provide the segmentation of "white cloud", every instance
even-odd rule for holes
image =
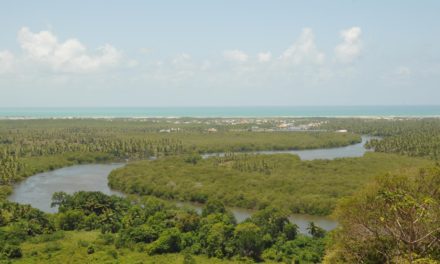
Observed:
[[[184,53],[177,55],[173,60],[172,58],[171,64],[173,67],[164,70],[168,71],[167,75],[172,74],[180,80],[186,78],[192,77],[196,72],[196,67],[195,63],[190,55],[186,53]],[[158,73],[162,75],[166,72],[162,71]]]
[[[191,57],[190,55],[186,53],[182,53],[175,57],[172,61],[173,65],[177,66],[186,65],[191,61]]]
[[[15,59],[14,55],[10,52],[6,50],[4,51],[0,51],[0,73],[3,73],[12,71],[15,63]]]
[[[261,62],[268,62],[272,59],[272,55],[271,52],[261,52],[257,54],[258,61]]]
[[[179,70],[184,70],[188,71],[189,70],[193,70],[195,66],[190,55],[186,53],[183,53],[178,55],[173,59],[172,59],[171,63],[174,67],[174,69]]]
[[[241,62],[246,62],[248,59],[248,55],[245,53],[239,50],[227,50],[223,52],[223,57],[228,60],[243,63]]]
[[[140,53],[145,54],[143,55],[150,54],[152,51],[152,49],[148,48],[144,48],[146,47],[142,48],[138,51],[140,51]]]
[[[411,69],[405,66],[399,66],[401,67],[397,67],[394,72],[395,74],[396,75],[401,77],[405,77],[410,76],[412,72]]]
[[[88,53],[86,48],[78,39],[69,39],[63,42],[59,42],[56,36],[52,33],[48,31],[43,31],[36,33],[31,32],[28,28],[24,27],[18,32],[18,40],[26,58],[41,64],[49,66],[52,70],[62,72],[91,72],[110,67],[117,66],[122,58],[122,53],[108,43],[101,47],[93,54]]]
[[[210,69],[211,69],[212,65],[212,64],[209,60],[205,60],[201,65],[200,68],[202,71],[206,71]]]
[[[303,63],[320,64],[324,63],[325,57],[324,53],[320,52],[317,48],[314,39],[314,35],[312,29],[308,28],[304,28],[300,36],[297,41],[282,54],[280,58],[286,62],[290,62],[296,65],[302,64]]]
[[[361,28],[357,27],[352,27],[342,31],[341,30],[340,35],[344,41],[337,46],[336,45],[335,51],[336,57],[340,62],[345,63],[350,63],[354,61],[361,53],[362,49],[361,32],[362,34]]]
[[[93,80],[94,74],[78,75],[60,74],[61,73],[90,73],[97,72],[110,67],[127,68],[127,71],[113,72],[115,78],[135,80],[142,80],[146,83],[150,82],[168,87],[183,87],[187,85],[193,87],[203,87],[211,84],[221,86],[232,84],[247,86],[268,86],[275,82],[284,87],[290,87],[294,84],[300,86],[317,86],[323,83],[343,78],[347,79],[354,74],[347,74],[346,68],[354,71],[356,67],[347,67],[335,64],[333,60],[328,60],[326,55],[317,47],[312,29],[304,28],[293,44],[279,54],[274,54],[267,50],[248,55],[244,50],[224,50],[222,58],[217,57],[210,60],[194,58],[187,53],[182,53],[172,57],[138,61],[127,58],[122,58],[121,52],[110,45],[106,45],[95,51],[90,50],[80,40],[73,38],[61,40],[49,30],[34,32],[25,27],[18,32],[18,42],[22,50],[22,54],[14,54],[4,51],[0,53],[0,72],[10,68],[14,74],[21,72],[20,76],[25,76],[29,79],[40,79],[49,83],[52,79],[61,75],[65,76],[65,82],[74,82],[84,80]],[[360,34],[343,31],[344,42],[355,44]],[[58,74],[46,74],[38,69],[48,69]],[[150,49],[142,48],[138,52],[149,53]],[[97,80],[108,80],[97,75]],[[226,60],[236,63],[225,63]]]

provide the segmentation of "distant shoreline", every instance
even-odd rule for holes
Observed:
[[[14,108],[10,107],[4,108],[0,108],[0,120],[6,120],[59,119],[149,119],[162,118],[166,119],[199,118],[287,118],[344,118],[377,119],[416,118],[440,118],[440,105],[427,105],[399,106],[396,105],[392,106],[294,106],[230,107],[98,107],[94,108],[90,107],[72,107],[44,108],[40,107]]]
[[[71,116],[67,117],[57,116],[33,117],[29,117],[13,116],[10,117],[6,116],[0,116],[0,120],[68,120],[117,120],[126,119],[136,120],[159,119],[280,119],[284,118],[289,119],[296,119],[294,118],[303,119],[325,118],[327,119],[336,118],[347,119],[351,118],[360,119],[389,119],[387,120],[396,119],[430,119],[428,118],[440,119],[440,115],[436,115],[428,116],[421,115],[417,116],[415,115],[413,116]]]

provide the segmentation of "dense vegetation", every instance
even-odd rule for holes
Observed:
[[[439,169],[426,169],[416,173],[418,167],[431,167],[440,155],[440,119],[339,119],[317,118],[229,119],[182,119],[126,119],[100,120],[84,119],[62,120],[0,120],[0,263],[12,261],[20,263],[59,263],[71,261],[89,263],[234,263],[246,261],[301,263],[436,263],[440,260]],[[123,198],[92,192],[80,192],[75,194],[55,193],[52,204],[60,209],[57,214],[47,214],[31,207],[6,201],[14,183],[33,174],[75,164],[115,161],[128,160],[130,165],[113,172],[110,177],[110,186],[135,195]],[[304,161],[293,155],[258,155],[231,153],[245,151],[307,149],[343,146],[359,142],[361,133],[383,137],[366,144],[376,151],[359,158]],[[330,235],[311,222],[309,228],[310,236],[298,234],[297,226],[286,219],[290,212],[329,215],[342,199],[335,213],[341,226]],[[223,205],[257,209],[251,218],[239,224]],[[202,215],[188,208],[180,209],[159,198],[205,203]],[[225,156],[202,159],[200,153],[225,152]],[[349,133],[332,132],[344,129]],[[145,160],[154,155],[157,160]],[[372,181],[365,190],[361,188]]]
[[[170,124],[163,121],[159,123],[153,120],[146,121],[128,120],[35,120],[19,121],[15,120],[9,121],[2,120],[0,124],[0,148],[1,152],[23,157],[55,155],[67,152],[91,152],[108,153],[120,158],[144,158],[152,156],[158,156],[179,154],[183,152],[220,152],[254,150],[291,149],[323,148],[349,145],[360,141],[360,136],[348,133],[318,132],[313,133],[301,132],[296,133],[279,131],[265,132],[252,132],[244,130],[228,130],[222,129],[217,132],[209,132],[209,121],[202,130],[198,121],[193,121],[193,126],[177,124],[171,129],[159,129],[169,127]],[[164,130],[170,132],[160,133]]]
[[[54,193],[52,206],[58,206],[59,213],[50,215],[29,207],[5,201],[0,201],[0,260],[22,258],[23,262],[56,263],[67,257],[73,257],[93,262],[115,261],[119,259],[128,262],[138,258],[141,252],[144,257],[172,253],[182,253],[185,263],[195,263],[194,255],[200,255],[219,259],[285,261],[297,260],[306,263],[315,263],[321,261],[324,253],[325,243],[323,230],[313,224],[309,225],[311,236],[299,235],[295,224],[289,222],[287,213],[273,207],[269,207],[257,212],[249,219],[239,224],[220,202],[208,202],[200,215],[190,209],[179,209],[157,199],[148,197],[128,199],[114,196],[108,196],[98,192],[79,192],[72,195],[64,193]],[[73,237],[78,245],[68,242]]]
[[[322,125],[322,128],[331,129],[345,129],[357,133],[374,135],[383,137],[383,139],[370,141],[367,146],[373,148],[378,152],[397,153],[412,156],[428,157],[437,160],[440,158],[440,119],[435,118],[431,119],[334,119]]]
[[[353,134],[345,134],[329,132],[299,132],[295,133],[278,131],[272,132],[250,132],[244,129],[230,129],[230,125],[216,126],[214,121],[189,120],[184,119],[170,122],[166,120],[126,120],[122,119],[110,120],[0,120],[0,185],[6,185],[38,172],[78,163],[99,162],[114,160],[137,159],[145,159],[153,156],[157,157],[193,153],[264,150],[322,148],[348,145],[360,141],[360,136]],[[218,132],[209,134],[208,129],[212,126],[218,127]],[[237,124],[238,127],[243,128],[243,124]],[[170,131],[162,134],[162,130]]]
[[[150,161],[143,161],[132,163],[111,173],[109,177],[109,185],[124,192],[141,195],[151,195],[163,198],[204,203],[209,199],[215,199],[223,202],[229,206],[243,207],[255,209],[272,205],[297,213],[319,214],[323,215],[330,214],[339,199],[353,193],[376,176],[387,172],[404,168],[432,165],[431,161],[388,154],[374,153],[367,153],[363,158],[348,158],[332,160],[322,160],[302,161],[296,156],[288,154],[266,155],[237,155],[231,154],[224,157],[214,157],[206,159],[201,159],[196,156],[171,157]]]
[[[388,174],[381,177],[353,197],[345,199],[338,208],[336,213],[341,227],[334,234],[330,250],[326,257],[326,263],[440,263],[440,167],[436,168],[423,169],[418,172],[410,171],[397,174]]]

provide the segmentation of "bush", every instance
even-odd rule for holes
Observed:
[[[58,216],[58,225],[60,229],[65,230],[73,230],[78,229],[81,227],[83,219],[84,219],[84,214],[82,211],[76,210],[69,210],[64,213],[60,213]]]
[[[87,247],[89,246],[89,242],[81,239],[79,240],[78,240],[77,244],[79,245],[77,246],[83,247]]]
[[[187,251],[184,252],[183,260],[183,264],[196,264],[196,262],[193,256]]]
[[[118,257],[118,252],[116,250],[112,249],[110,250],[109,251],[108,249],[107,254],[115,259],[119,258]]]
[[[22,257],[22,252],[20,247],[15,245],[7,245],[3,248],[2,252],[2,256],[3,255],[8,258],[18,258]]]
[[[82,226],[85,230],[89,231],[97,229],[101,227],[100,219],[99,218],[96,214],[92,213],[84,218],[82,225]]]
[[[340,203],[336,213],[341,227],[334,232],[332,247],[326,259],[326,263],[333,263],[343,261],[356,262],[360,259],[369,263],[387,262],[396,258],[404,258],[413,263],[417,258],[427,258],[440,259],[439,229],[440,217],[440,194],[439,190],[440,182],[440,167],[419,170],[418,174],[413,171],[404,171],[379,177],[362,191]]]
[[[180,251],[181,235],[180,231],[176,228],[172,228],[164,231],[157,240],[152,243],[147,250],[150,255],[156,254],[171,253],[179,252]]]
[[[236,248],[240,256],[245,257],[249,257],[258,260],[260,256],[263,249],[262,237],[262,233],[260,228],[254,224],[249,222],[245,222],[240,224],[236,226],[234,233],[234,237]]]
[[[91,246],[88,246],[87,250],[87,254],[91,254],[95,253],[95,249],[93,245],[89,245]]]
[[[46,245],[43,251],[46,253],[48,253],[58,251],[62,249],[61,245],[59,243],[51,242],[47,244]]]
[[[109,245],[113,244],[115,240],[113,235],[108,233],[104,233],[106,234],[100,234],[98,237],[98,243],[100,243],[104,245]]]
[[[51,234],[43,234],[35,237],[30,241],[33,243],[41,243],[53,241],[59,240],[64,238],[65,237],[65,233],[62,231],[58,231]]]
[[[188,163],[195,165],[199,162],[198,161],[202,160],[202,159],[201,155],[195,154],[191,155],[189,155],[184,158],[184,160],[187,164]]]

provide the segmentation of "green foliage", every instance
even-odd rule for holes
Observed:
[[[14,258],[18,258],[22,257],[22,252],[20,247],[15,245],[4,245],[6,246],[2,247],[0,254],[5,257],[8,258],[12,259]]]
[[[27,205],[22,205],[4,200],[0,200],[0,228],[4,226],[3,240],[7,242],[19,243],[29,237],[53,232],[55,228],[50,218],[44,213]],[[2,237],[0,234],[0,241]]]
[[[183,232],[190,232],[195,231],[199,228],[200,222],[200,217],[195,210],[188,210],[182,209],[184,210],[181,210],[177,213],[175,218],[176,222],[176,226]]]
[[[87,254],[90,254],[88,255],[95,253],[95,249],[93,245],[91,245],[87,247]]]
[[[268,207],[253,214],[250,220],[262,229],[263,234],[269,235],[268,237],[272,239],[273,243],[281,233],[282,235],[285,231],[289,231],[285,235],[289,237],[290,239],[294,239],[297,233],[297,226],[292,226],[289,221],[287,212],[278,209],[273,207]]]
[[[43,252],[48,253],[56,252],[62,250],[62,246],[58,243],[52,242],[48,242],[50,243],[46,244],[45,249],[44,247]]]
[[[200,160],[197,164],[189,164],[179,157],[171,157],[150,161],[143,161],[131,163],[124,167],[113,171],[109,176],[109,185],[126,193],[142,195],[152,195],[163,198],[205,203],[209,200],[222,202],[229,206],[254,209],[263,208],[270,204],[294,213],[304,213],[325,215],[330,214],[340,198],[351,195],[376,176],[387,172],[403,168],[431,166],[432,162],[427,160],[382,153],[366,153],[364,157],[356,158],[347,158],[332,160],[323,160],[301,161],[297,156],[288,154],[266,155],[238,155]],[[264,170],[254,164],[267,164],[270,175]],[[257,169],[236,169],[244,164],[250,164],[246,167]]]
[[[310,222],[308,227],[307,229],[310,235],[315,238],[323,238],[325,235],[326,231],[318,226],[313,222]]]
[[[413,156],[428,157],[437,160],[440,158],[440,120],[437,118],[409,118],[405,119],[334,119],[324,124],[322,128],[339,129],[348,129],[357,133],[375,135],[383,137],[382,139],[374,139],[367,143],[367,147],[371,148],[378,152],[395,153]]]
[[[247,263],[242,261],[234,259],[224,259],[210,258],[205,255],[201,255],[191,254],[186,251],[178,253],[172,253],[153,255],[149,255],[142,251],[125,248],[115,249],[113,245],[107,245],[99,246],[94,244],[100,233],[96,231],[66,231],[66,238],[57,242],[60,244],[61,250],[49,252],[44,252],[44,249],[48,243],[41,243],[37,244],[25,242],[21,245],[23,256],[19,259],[12,259],[13,263],[43,263],[48,264],[71,263],[145,263],[168,264],[180,264],[184,263],[185,259],[192,259],[193,261],[185,263],[220,264],[232,264]],[[93,254],[87,254],[87,247],[78,247],[78,240],[82,240],[95,245]],[[5,259],[6,264],[9,260]],[[3,263],[2,258],[0,263]]]
[[[131,199],[109,196],[95,192],[78,192],[73,194],[59,193],[54,194],[53,204],[59,206],[59,212],[51,216],[35,213],[31,207],[4,201],[2,208],[6,220],[0,230],[0,241],[8,247],[0,247],[4,258],[19,256],[13,249],[19,248],[23,245],[33,244],[22,252],[24,257],[41,260],[58,255],[70,254],[71,249],[65,248],[65,242],[71,240],[71,235],[78,233],[84,234],[76,239],[76,248],[81,248],[80,256],[90,255],[114,259],[120,259],[136,252],[147,252],[150,256],[183,252],[182,262],[193,263],[197,259],[190,254],[201,255],[223,259],[237,257],[245,259],[263,260],[263,253],[277,244],[283,244],[297,240],[297,226],[288,222],[287,213],[275,208],[268,207],[241,224],[237,224],[234,217],[220,201],[211,201],[207,203],[201,216],[192,210],[170,206],[156,198],[148,197],[132,197]],[[88,234],[93,234],[97,231],[82,232],[81,230],[101,229],[101,234],[95,236],[94,240],[87,239]],[[289,251],[283,249],[277,253],[283,258],[289,257]],[[317,246],[318,260],[324,253]],[[30,215],[40,217],[35,219],[29,219]],[[109,225],[117,228],[107,229]],[[295,245],[296,251],[301,246]],[[270,260],[271,255],[266,254]]]
[[[121,232],[119,239],[119,243],[118,243],[120,246],[125,245],[125,246],[129,245],[133,243],[150,243],[154,241],[159,237],[158,230],[155,229],[148,225],[144,224],[139,226],[130,227]]]
[[[104,215],[107,211],[115,211],[122,212],[128,209],[128,205],[127,201],[122,198],[115,196],[109,196],[104,194],[100,192],[89,192],[81,191],[76,193],[72,196],[62,192],[54,193],[53,198],[52,206],[58,206],[59,212],[65,212],[69,210],[73,210],[77,209],[82,211],[86,215],[94,214],[98,216]]]
[[[179,230],[176,228],[172,228],[166,230],[161,234],[157,240],[150,244],[148,248],[148,252],[150,255],[157,254],[170,253],[179,252],[181,248],[180,249],[181,237],[180,239],[181,234]]]
[[[394,174],[388,174],[378,179],[361,192],[340,204],[337,214],[341,227],[334,235],[333,249],[326,258],[330,264],[336,261],[373,263],[404,263],[403,259],[409,262],[413,262],[417,259],[425,258],[440,261],[440,168],[423,169],[418,173],[411,171]]]
[[[42,234],[32,238],[32,239],[28,240],[33,243],[40,243],[54,241],[60,240],[65,238],[65,232],[63,231],[57,231],[52,233],[46,234]]]
[[[191,153],[229,152],[266,150],[327,148],[352,144],[360,141],[359,135],[328,132],[316,132],[312,133],[302,132],[293,133],[289,132],[250,132],[246,129],[236,130],[226,124],[218,128],[220,133],[207,133],[206,129],[211,126],[211,121],[206,121],[204,125],[197,119],[187,120],[178,120],[173,123],[165,119],[133,120],[118,119],[110,120],[79,120],[0,120],[0,184],[9,184],[19,177],[28,176],[40,171],[53,169],[71,164],[81,163],[102,162],[117,159],[144,159],[153,156],[157,157],[181,154],[189,154],[187,161],[191,163],[197,163],[200,157]],[[40,164],[31,160],[52,158],[51,163]],[[159,131],[166,128],[173,129],[177,133],[160,133]]]
[[[62,213],[58,214],[57,219],[57,224],[61,230],[73,230],[78,229],[80,228],[84,218],[85,217],[83,212],[79,210],[67,210]]]
[[[10,258],[22,263],[60,263],[70,259],[84,263],[103,262],[142,263],[219,263],[217,258],[294,263],[319,263],[323,261],[326,241],[332,248],[324,261],[382,263],[386,262],[405,263],[435,263],[439,258],[439,169],[426,170],[415,176],[389,176],[381,178],[368,189],[342,203],[338,212],[342,228],[334,234],[328,243],[325,231],[311,222],[309,228],[310,237],[298,234],[298,227],[287,219],[291,212],[319,214],[329,214],[340,199],[359,192],[360,188],[376,176],[386,172],[432,165],[432,161],[382,153],[368,153],[362,158],[304,161],[293,155],[254,155],[233,153],[244,151],[310,149],[344,146],[361,141],[357,134],[330,132],[336,129],[347,129],[351,132],[383,136],[383,140],[373,140],[366,145],[378,152],[388,152],[437,159],[440,147],[439,141],[440,123],[437,119],[380,120],[324,119],[292,119],[288,121],[299,125],[314,122],[320,131],[289,132],[276,130],[277,125],[286,120],[272,119],[258,124],[260,132],[251,132],[258,120],[186,119],[165,120],[161,119],[135,120],[116,119],[112,120],[54,120],[0,121],[0,262]],[[3,199],[10,193],[12,184],[32,174],[69,165],[128,159],[146,159],[152,156],[158,157],[153,161],[134,162],[110,175],[110,185],[128,193],[144,195],[127,198],[108,196],[98,192],[56,193],[53,198],[53,206],[60,208],[58,214],[48,215],[31,207],[8,202]],[[150,195],[162,198],[207,203],[200,216],[193,210],[176,208]],[[261,209],[245,222],[239,224],[224,205]],[[225,156],[202,159],[200,153],[225,152]],[[215,128],[218,132],[208,133],[207,128]]]
[[[81,229],[92,230],[100,227],[102,232],[110,232],[114,233],[121,229],[123,225],[121,217],[125,214],[129,207],[129,201],[125,199],[115,196],[108,196],[100,192],[89,192],[80,191],[71,196],[62,192],[54,193],[52,202],[52,206],[58,206],[59,213],[58,216],[58,226],[63,230],[70,230]]]
[[[193,256],[188,252],[184,252],[184,255],[182,264],[196,264],[196,262]]]
[[[197,162],[201,160],[202,158],[201,156],[197,154],[192,154],[194,155],[189,155],[185,157],[184,161],[186,162],[194,165],[198,163]]]
[[[263,247],[262,230],[255,224],[248,222],[237,225],[234,231],[235,249],[241,257],[249,257],[258,260],[260,257]]]
[[[206,216],[205,217],[211,214],[222,214],[226,213],[226,209],[223,203],[219,201],[215,200],[209,200],[203,208],[202,212],[202,216]]]
[[[0,185],[6,185],[11,184],[17,180],[18,180],[18,174],[19,172],[22,168],[23,164],[18,160],[17,156],[11,155],[9,154],[5,151],[4,153],[0,154]]]
[[[303,235],[299,235],[295,240],[291,240],[287,241],[281,237],[269,248],[265,249],[261,256],[266,260],[272,260],[277,262],[294,263],[321,263],[325,250],[325,243],[323,239],[312,238]]]
[[[115,240],[114,239],[114,235],[113,235],[109,233],[103,233],[105,234],[100,234],[98,237],[98,243],[105,245],[111,245],[113,244]]]

